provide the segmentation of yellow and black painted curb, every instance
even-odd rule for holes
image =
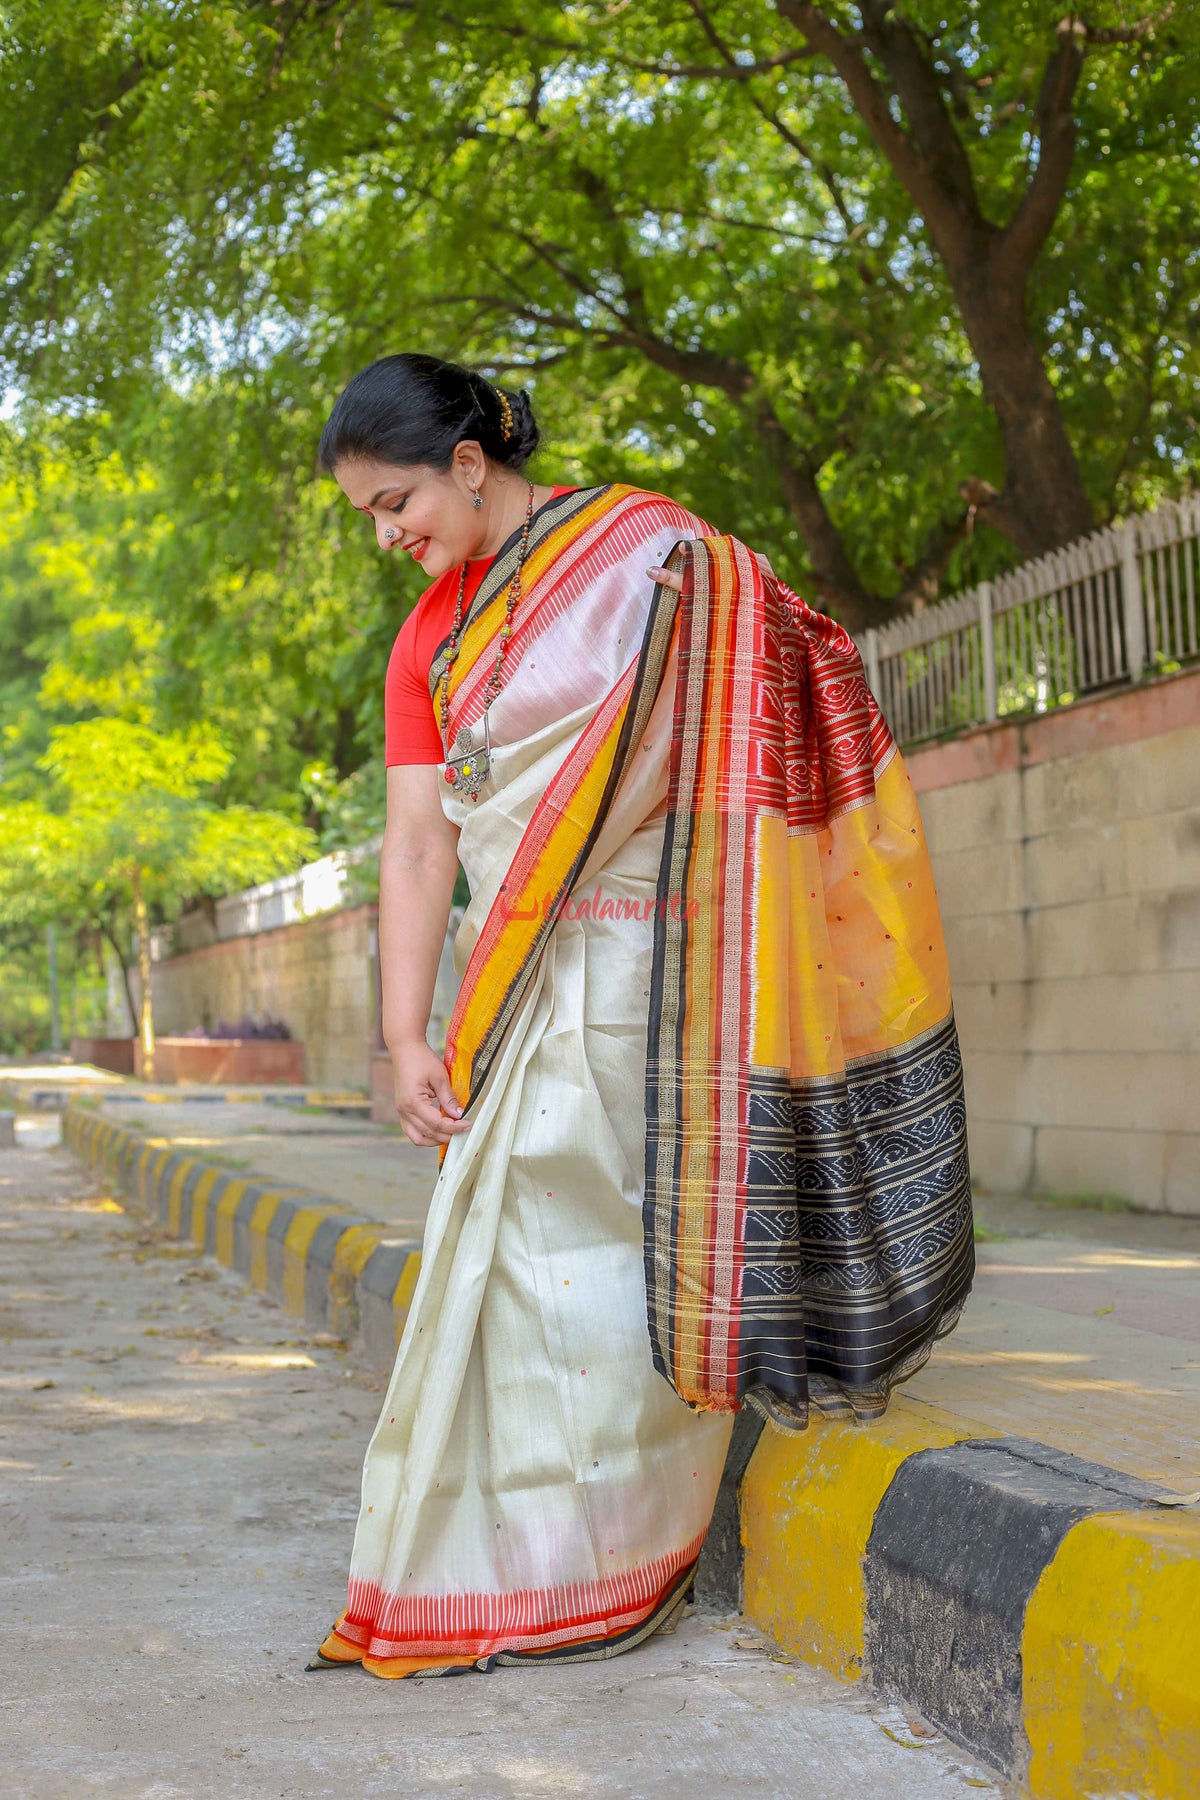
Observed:
[[[1032,1441],[1004,1435],[917,1401],[896,1396],[884,1418],[870,1425],[820,1418],[802,1436],[763,1430],[741,1486],[745,1615],[785,1650],[916,1708],[951,1737],[1045,1800],[1177,1800],[1200,1794],[1200,1516],[1160,1509],[1162,1488]]]
[[[172,1236],[190,1240],[313,1327],[358,1341],[369,1362],[390,1369],[420,1269],[420,1243],[397,1238],[386,1226],[330,1199],[236,1173],[177,1151],[168,1143],[104,1119],[101,1113],[70,1105],[63,1115],[63,1142]]]

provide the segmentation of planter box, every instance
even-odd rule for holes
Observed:
[[[135,1071],[135,1042],[134,1038],[99,1038],[71,1037],[69,1046],[71,1061],[79,1063],[86,1063],[117,1074],[132,1076]]]
[[[155,1080],[167,1084],[177,1083],[271,1085],[275,1084],[304,1085],[306,1079],[305,1044],[293,1040],[172,1038],[158,1037],[155,1046]],[[141,1078],[143,1071],[140,1041],[135,1048],[135,1073]]]

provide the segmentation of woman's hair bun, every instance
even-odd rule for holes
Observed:
[[[424,465],[443,471],[449,468],[456,444],[468,439],[477,441],[491,461],[519,471],[537,448],[541,437],[528,392],[500,390],[482,375],[457,364],[416,352],[384,356],[354,376],[337,400],[322,432],[318,454],[321,465],[330,472],[345,459],[369,458],[401,467]]]
[[[503,394],[508,401],[512,424],[509,435],[502,439],[502,455],[496,459],[518,469],[536,453],[542,435],[527,390],[512,391],[497,389],[497,394]]]

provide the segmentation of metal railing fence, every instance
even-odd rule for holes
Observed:
[[[1097,691],[1176,669],[1200,656],[1200,495],[1193,495],[1109,527],[888,626],[865,632],[859,641],[869,682],[899,743],[913,743],[1024,713],[1039,713]]]

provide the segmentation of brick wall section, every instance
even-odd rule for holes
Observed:
[[[362,906],[264,932],[219,942],[155,964],[152,979],[156,1030],[168,1037],[202,1023],[266,1013],[283,1019],[307,1048],[307,1079],[311,1085],[367,1088],[376,1009],[372,949],[375,908]]]
[[[946,929],[966,1069],[973,1167],[983,1188],[1120,1196],[1154,1209],[1200,1214],[1200,806],[1200,673],[1164,679],[1019,723],[994,726],[908,756],[930,842]]]

